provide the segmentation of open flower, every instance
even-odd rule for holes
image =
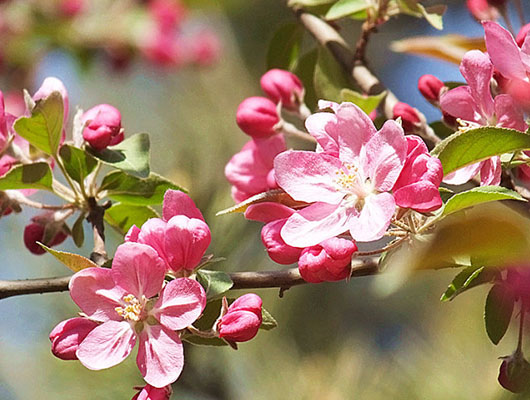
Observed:
[[[289,217],[281,232],[282,237],[287,244],[296,247],[305,247],[312,246],[349,230],[353,239],[359,241],[371,241],[381,238],[388,227],[395,210],[395,201],[390,191],[400,174],[407,154],[407,144],[401,126],[394,121],[387,121],[381,130],[377,131],[371,119],[358,107],[350,102],[333,106],[335,113],[318,113],[311,116],[306,123],[309,132],[316,137],[323,151],[319,152],[301,151],[287,151],[277,156],[274,163],[274,169],[277,182],[294,200],[314,203]]]
[[[203,289],[196,281],[185,278],[175,279],[164,286],[165,264],[152,247],[138,243],[126,243],[119,246],[116,252],[111,269],[97,268],[87,268],[74,275],[69,286],[72,299],[91,320],[102,323],[93,329],[79,345],[76,354],[81,363],[89,369],[96,370],[108,368],[118,364],[128,356],[137,341],[139,342],[137,365],[146,382],[154,387],[161,388],[175,381],[181,373],[183,366],[183,348],[179,335],[176,331],[184,329],[194,322],[203,311],[206,301],[206,296]]]

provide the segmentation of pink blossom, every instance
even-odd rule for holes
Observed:
[[[451,90],[441,96],[440,102],[443,112],[452,116],[479,126],[497,126],[526,131],[527,127],[522,112],[510,95],[502,94],[493,98],[490,89],[490,82],[493,75],[493,67],[488,56],[477,50],[473,50],[466,53],[460,66],[460,70],[469,86],[461,86]],[[481,185],[499,185],[502,171],[499,157],[493,157],[487,160],[464,167],[446,176],[444,182],[457,185],[465,183],[480,172],[481,178]]]
[[[428,149],[422,139],[414,135],[409,135],[404,138],[406,138],[408,147],[407,152],[407,157],[402,171],[392,190],[397,205],[404,208],[411,208],[419,212],[428,212],[436,210],[442,206],[442,202],[439,191],[439,187],[443,178],[443,170],[441,162],[438,158],[430,156]]]
[[[418,88],[420,92],[429,102],[434,103],[438,102],[442,91],[445,87],[445,84],[441,80],[436,77],[432,75],[427,74],[420,77],[418,81]]]
[[[180,44],[174,32],[168,32],[156,27],[145,34],[145,39],[141,43],[140,48],[145,58],[153,63],[163,67],[174,66],[180,65],[183,61],[184,56],[183,56]]]
[[[262,301],[260,297],[253,293],[249,293],[238,298],[230,305],[226,314],[220,318],[217,324],[217,329],[220,337],[233,342],[243,342],[248,341],[255,337],[262,322]]]
[[[56,326],[49,335],[49,338],[52,344],[52,353],[57,357],[63,360],[77,360],[76,352],[80,344],[84,339],[94,328],[98,326],[98,323],[86,318],[78,317],[63,321]]]
[[[149,13],[150,13],[159,28],[164,31],[173,31],[184,19],[187,13],[186,7],[178,0],[150,0],[148,6]]]
[[[304,96],[304,88],[302,83],[298,77],[289,71],[278,69],[271,69],[262,76],[260,82],[262,90],[266,93],[269,98],[276,103],[282,101],[282,106],[287,109],[296,111],[299,108]]]
[[[91,147],[99,151],[104,149],[110,145],[114,145],[120,143],[123,139],[123,133],[121,127],[121,115],[118,109],[108,104],[100,104],[86,111],[82,116],[82,121],[85,127],[83,131],[83,138],[89,143]]]
[[[59,6],[59,10],[62,16],[70,18],[74,17],[82,13],[86,5],[84,0],[60,0]]]
[[[312,283],[318,283],[326,281],[336,281],[348,278],[350,275],[351,267],[350,265],[353,254],[357,251],[357,246],[353,241],[334,237],[328,239],[317,245],[306,248],[302,251],[298,262],[300,274],[305,281]]]
[[[202,215],[188,195],[178,191],[169,190],[165,193],[163,208],[163,219],[153,218],[145,222],[140,229],[135,226],[131,227],[125,238],[125,242],[135,242],[148,245],[153,248],[164,261],[167,269],[177,273],[183,270],[193,270],[200,262],[211,241],[211,234],[208,226],[204,221]]]
[[[287,244],[296,247],[312,246],[349,230],[353,239],[357,241],[371,241],[381,238],[389,225],[395,210],[395,201],[390,191],[398,178],[403,167],[407,153],[407,145],[402,128],[394,121],[387,121],[378,132],[372,121],[360,108],[350,102],[334,106],[335,113],[318,113],[311,116],[311,122],[306,124],[310,133],[316,137],[324,151],[327,145],[337,150],[338,156],[326,152],[286,151],[277,156],[274,162],[275,177],[278,183],[294,200],[307,202],[312,204],[289,217],[280,234]]]
[[[236,121],[241,130],[254,139],[264,139],[273,136],[277,133],[275,127],[280,121],[276,104],[270,100],[264,97],[256,97],[247,98],[239,104],[236,114]]]
[[[402,122],[403,130],[408,133],[415,131],[419,126],[421,122],[419,115],[416,109],[406,103],[399,102],[394,105],[393,111],[393,119],[401,118]]]
[[[286,150],[285,140],[282,134],[277,134],[267,139],[257,140],[251,140],[244,145],[240,152],[234,155],[227,164],[225,168],[225,175],[227,179],[232,185],[232,196],[237,203],[241,202],[256,194],[264,192],[278,187],[274,175],[273,162],[276,155]]]
[[[135,388],[140,391],[130,400],[169,400],[172,394],[172,387],[169,385],[161,388],[157,388],[148,384],[143,387]]]
[[[124,243],[117,248],[111,269],[97,268],[87,268],[75,274],[71,280],[69,286],[71,297],[89,319],[102,323],[91,331],[80,344],[76,354],[81,363],[89,369],[96,370],[108,368],[118,364],[128,356],[138,340],[139,344],[137,364],[142,375],[147,383],[157,388],[161,388],[175,381],[181,373],[183,366],[183,347],[177,331],[184,329],[192,323],[201,315],[207,300],[203,289],[196,281],[186,278],[175,279],[164,286],[165,263],[150,246],[138,243]]]
[[[527,24],[523,26],[522,26],[518,33],[516,37],[516,42],[519,47],[522,47],[527,36],[530,31],[530,23]]]

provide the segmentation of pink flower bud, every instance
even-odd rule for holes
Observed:
[[[62,16],[69,18],[74,17],[80,14],[83,10],[85,6],[85,0],[62,0],[59,4],[59,11]]]
[[[514,393],[520,393],[525,391],[529,387],[530,377],[530,365],[523,357],[522,353],[516,352],[509,357],[505,357],[501,364],[499,371],[498,380],[502,387]]]
[[[527,35],[530,31],[530,23],[525,25],[524,25],[519,31],[516,37],[516,41],[519,47],[522,47]]]
[[[141,391],[135,395],[131,400],[169,400],[172,394],[172,389],[171,385],[166,386],[161,388],[157,388],[148,384],[143,387],[135,388]]]
[[[187,13],[186,7],[179,0],[151,0],[148,6],[148,10],[157,23],[159,28],[166,31],[174,30],[184,19]]]
[[[350,265],[353,254],[357,251],[357,245],[352,241],[335,237],[328,239],[317,245],[306,248],[302,251],[298,264],[300,274],[305,281],[312,283],[318,283],[326,281],[336,281],[346,279],[350,273]]]
[[[146,59],[161,67],[172,67],[177,66],[182,63],[183,57],[180,44],[175,36],[174,32],[167,32],[160,29],[156,28],[147,34],[144,41],[141,45],[141,49],[142,53]]]
[[[302,83],[298,77],[289,71],[278,69],[271,69],[262,76],[260,82],[262,89],[273,102],[277,103],[281,101],[284,108],[292,110],[297,110],[302,102],[304,94],[304,88]]]
[[[279,264],[286,265],[294,263],[298,260],[302,251],[302,248],[298,248],[287,245],[280,235],[281,230],[287,221],[287,218],[274,221],[267,224],[262,228],[261,234],[261,238],[269,256],[272,260]]]
[[[83,132],[83,138],[89,143],[92,148],[99,151],[104,149],[113,143],[116,144],[120,142],[123,137],[121,130],[121,113],[114,107],[107,104],[100,104],[90,109],[83,114],[82,120],[85,125]]]
[[[497,8],[493,6],[486,0],[467,0],[467,7],[470,12],[475,19],[479,22],[483,20],[496,20],[499,16],[499,12]]]
[[[236,121],[241,130],[255,139],[261,139],[271,137],[277,133],[274,128],[276,124],[278,124],[280,120],[275,103],[264,97],[249,97],[242,102],[239,106],[236,115]]]
[[[57,245],[63,242],[68,236],[61,230],[58,231],[53,238],[49,243],[44,243],[45,227],[42,223],[33,222],[25,227],[23,237],[25,245],[30,252],[36,255],[41,255],[45,253],[45,250],[36,242],[40,242],[50,247]]]
[[[63,123],[66,123],[68,117],[69,105],[69,100],[67,91],[63,83],[57,78],[53,77],[49,77],[44,80],[42,84],[35,94],[32,97],[34,101],[37,101],[48,97],[52,92],[56,91],[60,93],[63,99],[63,109],[64,107]]]
[[[235,300],[229,307],[227,313],[217,322],[217,329],[220,337],[233,342],[245,342],[255,337],[262,322],[262,301],[260,297],[255,294],[250,293],[242,296]]]
[[[94,328],[98,326],[97,322],[84,318],[79,317],[77,318],[72,318],[61,322],[53,329],[49,336],[52,345],[51,349],[53,354],[57,357],[63,360],[77,360],[76,352],[79,345]]]
[[[396,118],[401,117],[402,121],[402,126],[405,132],[409,133],[415,130],[415,128],[419,125],[421,121],[416,110],[408,104],[402,102],[398,102],[394,107],[393,112],[393,119],[398,119]]]
[[[439,99],[441,90],[445,87],[444,83],[436,77],[432,75],[426,74],[419,78],[418,84],[418,88],[422,95],[430,102],[437,102]]]
[[[221,52],[221,44],[217,36],[212,32],[205,30],[203,30],[189,39],[189,49],[191,60],[195,63],[201,66],[208,66],[213,64],[219,59]]]

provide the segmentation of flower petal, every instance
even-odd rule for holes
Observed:
[[[108,321],[92,330],[80,344],[76,354],[80,362],[89,369],[94,370],[99,370],[112,367],[123,361],[130,353],[136,342],[136,337],[132,326],[126,321]]]
[[[480,110],[480,114],[488,118],[490,118],[494,113],[494,107],[490,87],[490,82],[493,76],[493,66],[488,56],[478,50],[471,50],[466,53],[463,58],[460,67],[461,72],[469,86],[470,92],[475,101],[475,103]]]
[[[479,173],[482,166],[482,162],[478,162],[461,168],[446,175],[443,180],[444,183],[452,185],[458,185],[463,184],[469,181]]]
[[[165,237],[167,222],[159,218],[151,218],[143,224],[139,233],[136,241],[139,243],[145,244],[153,248],[163,260],[167,263],[168,261],[165,249]]]
[[[393,193],[397,205],[404,208],[411,208],[419,212],[430,212],[442,207],[442,202],[438,188],[438,187],[431,182],[423,180],[401,187]]]
[[[482,165],[480,172],[481,182],[481,186],[499,185],[501,181],[502,169],[501,161],[499,156],[495,156],[481,163]]]
[[[146,325],[144,329],[139,336],[139,347],[137,359],[137,365],[146,382],[154,387],[161,388],[172,383],[178,379],[184,365],[183,347],[180,339],[178,333],[169,330],[160,325]]]
[[[118,246],[113,261],[112,270],[112,275],[116,284],[122,288],[129,294],[133,294],[135,297],[140,298],[144,295],[148,298],[155,296],[161,289],[163,284],[166,268],[164,261],[160,258],[155,250],[150,246],[138,243],[129,242]]]
[[[524,114],[510,95],[502,94],[496,96],[494,100],[495,107],[495,111],[498,121],[497,126],[514,129],[524,132],[528,129],[528,125],[525,123]]]
[[[454,117],[469,121],[480,123],[480,116],[477,112],[475,102],[470,89],[466,86],[460,86],[447,92],[440,97],[440,106],[443,111],[444,112]]]
[[[338,132],[334,127],[337,122],[337,118],[334,113],[323,112],[310,115],[306,120],[305,125],[307,130],[317,141],[323,151],[331,155],[338,157],[339,153],[338,140]]]
[[[280,219],[284,219],[290,217],[295,211],[289,207],[282,204],[271,202],[264,202],[250,205],[247,209],[244,214],[245,218],[249,220],[258,221],[262,222],[267,223]]]
[[[172,217],[176,215],[184,215],[190,218],[195,218],[200,219],[204,221],[204,217],[193,201],[188,195],[181,191],[175,190],[167,190],[164,196],[163,207],[163,219],[166,221]]]
[[[389,225],[395,211],[395,202],[394,198],[390,193],[386,192],[366,197],[364,205],[358,216],[353,216],[349,222],[350,233],[353,239],[362,242],[366,242],[379,239],[383,236]]]
[[[206,295],[204,290],[200,284],[194,280],[186,278],[180,278],[172,281],[167,284],[161,293],[159,298],[154,307],[152,313],[160,322],[164,326],[172,330],[180,330],[185,328],[192,324],[201,314],[206,304]]]

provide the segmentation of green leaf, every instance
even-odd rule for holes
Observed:
[[[320,47],[318,51],[318,57],[314,73],[314,81],[315,91],[318,98],[339,102],[343,101],[341,93],[342,89],[351,87],[350,82],[348,77],[342,67],[337,62],[328,49],[324,47]]]
[[[492,282],[498,274],[496,270],[483,267],[472,266],[463,269],[459,274],[457,274],[442,296],[440,300],[445,301],[453,300],[456,296],[465,291],[479,285]]]
[[[149,218],[158,218],[159,216],[154,209],[147,206],[142,206],[127,204],[115,203],[108,209],[105,212],[104,218],[107,223],[115,228],[123,234],[126,234],[132,225],[135,225],[140,228]]]
[[[530,149],[530,134],[511,129],[492,127],[479,127],[481,128],[471,129],[463,132],[459,131],[443,140],[432,150],[431,154],[437,156],[442,163],[445,175],[467,165],[487,159],[493,156],[525,149]]]
[[[82,182],[86,176],[93,171],[97,164],[96,159],[86,152],[86,151],[67,144],[60,147],[59,153],[65,168],[69,176],[77,182]]]
[[[213,338],[207,338],[201,337],[194,335],[186,335],[182,337],[182,341],[183,340],[189,343],[202,346],[226,346],[228,345],[223,339],[215,337]]]
[[[334,20],[342,18],[364,11],[371,6],[367,4],[366,0],[340,0],[333,4],[324,17],[329,20]]]
[[[443,209],[442,215],[448,215],[461,210],[478,204],[501,200],[511,200],[526,201],[523,197],[516,192],[500,186],[484,186],[473,188],[467,191],[458,193],[454,195],[448,200]]]
[[[296,23],[288,23],[279,28],[275,33],[272,38],[269,45],[267,55],[267,69],[279,68],[282,69],[291,70],[295,67],[297,62],[304,31],[300,25]]]
[[[504,285],[497,284],[493,286],[488,294],[485,305],[485,314],[484,312],[485,325],[488,336],[493,343],[497,345],[505,334],[509,325],[513,311],[515,299],[513,293]]]
[[[121,171],[112,171],[105,176],[99,190],[101,194],[105,190],[104,195],[118,202],[139,205],[155,205],[162,204],[165,192],[169,189],[179,190],[184,191],[184,190],[172,182],[156,174],[151,173],[148,178],[143,179],[133,176]]]
[[[71,253],[60,251],[55,250],[50,248],[39,242],[38,243],[41,247],[74,272],[80,271],[86,268],[97,267],[95,263],[89,259],[78,254]]]
[[[55,156],[61,139],[63,124],[63,115],[64,109],[62,95],[58,92],[52,92],[48,97],[37,102],[35,107],[33,108],[31,117],[21,117],[15,121],[14,128],[17,133],[28,141],[32,145],[49,155]]]
[[[149,152],[150,148],[149,135],[145,133],[141,133],[132,136],[126,139],[117,145],[109,147],[99,152],[92,149],[88,148],[92,155],[107,164],[135,176],[142,178],[148,177],[150,172],[150,157]]]
[[[216,271],[206,270],[203,269],[196,272],[197,280],[203,287],[205,289],[208,300],[209,299],[215,298],[229,290],[233,286],[233,282],[228,274],[224,272],[220,271]]]
[[[398,5],[401,11],[406,14],[416,17],[420,18],[424,18],[435,28],[439,30],[443,30],[443,24],[442,15],[446,12],[447,7],[443,5],[438,5],[425,8],[425,7],[419,4],[418,0],[397,0]]]
[[[359,93],[349,89],[341,89],[341,95],[342,101],[351,102],[355,104],[361,108],[366,114],[370,113],[378,107],[381,102],[385,97],[388,92],[384,91],[377,95],[369,96],[365,96]]]
[[[0,178],[0,190],[19,189],[37,189],[53,191],[52,185],[53,181],[52,174],[49,164],[45,162],[38,162],[31,164],[23,164],[15,166]]]
[[[264,308],[262,308],[262,323],[259,329],[268,330],[266,331],[271,330],[277,327],[278,326],[277,322],[273,316]]]
[[[317,105],[318,99],[315,92],[314,83],[314,74],[317,60],[318,56],[318,49],[314,48],[300,57],[294,70],[295,75],[299,77],[303,84],[305,89],[305,93],[304,98],[305,102],[310,109],[314,109]]]
[[[431,128],[435,131],[436,135],[443,139],[444,139],[455,133],[455,131],[454,130],[450,128],[441,121],[436,121],[429,124]]]
[[[81,213],[75,222],[73,226],[71,231],[73,240],[74,242],[77,247],[81,247],[83,245],[84,241],[84,235],[83,222],[87,214]]]

